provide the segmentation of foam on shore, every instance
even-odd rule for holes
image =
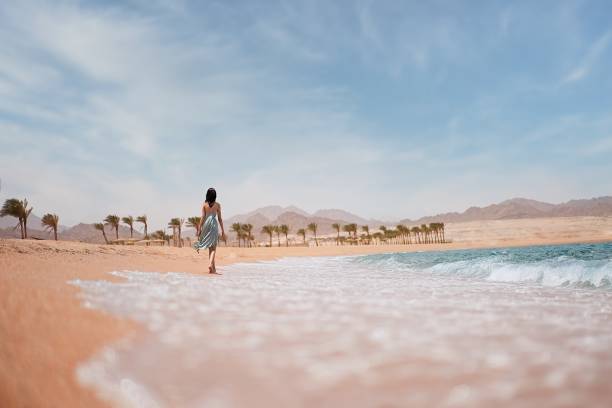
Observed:
[[[147,329],[142,335],[108,347],[78,369],[79,380],[117,405],[154,407],[243,406],[490,406],[494,404],[529,406],[606,406],[612,398],[607,379],[612,378],[612,294],[604,282],[610,275],[609,243],[587,248],[580,246],[419,254],[391,254],[360,257],[289,258],[278,261],[235,265],[223,268],[221,278],[176,273],[113,272],[125,280],[118,283],[103,281],[72,281],[82,289],[84,305],[138,321]]]

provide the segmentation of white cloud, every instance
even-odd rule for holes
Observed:
[[[606,50],[612,37],[612,32],[609,31],[601,36],[592,44],[590,46],[581,61],[568,73],[563,80],[564,83],[579,81],[586,77],[593,69],[595,65]]]

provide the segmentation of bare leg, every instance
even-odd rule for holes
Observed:
[[[216,272],[215,259],[216,251],[216,247],[212,247],[210,248],[209,249],[209,273],[212,274],[219,274]]]

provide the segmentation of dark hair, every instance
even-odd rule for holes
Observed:
[[[214,204],[216,200],[216,190],[212,187],[207,190],[206,195],[205,202],[207,202],[208,203],[211,208]]]

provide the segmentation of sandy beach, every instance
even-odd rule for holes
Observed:
[[[108,246],[66,242],[15,240],[0,240],[0,353],[0,400],[5,407],[32,406],[107,406],[92,391],[79,385],[75,376],[75,367],[105,345],[127,336],[138,336],[139,326],[132,321],[119,319],[100,312],[82,307],[78,288],[67,283],[72,280],[118,280],[107,272],[129,270],[202,274],[206,269],[206,255],[197,254],[190,248]],[[446,235],[454,241],[448,244],[422,245],[286,247],[251,248],[219,247],[217,261],[220,266],[236,263],[276,259],[285,257],[347,255],[415,251],[426,251],[584,242],[612,241],[612,217],[583,217],[563,219],[516,220],[449,224]],[[222,275],[210,279],[223,279]]]

